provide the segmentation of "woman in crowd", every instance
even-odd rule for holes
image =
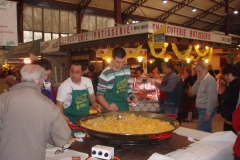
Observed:
[[[195,109],[195,97],[189,97],[188,93],[187,95],[187,89],[188,91],[189,87],[193,86],[193,85],[195,81],[193,77],[191,75],[191,70],[192,72],[191,68],[187,67],[184,68],[183,79],[183,91],[182,108],[182,112],[188,112],[188,116],[187,117],[183,122],[191,122],[192,120],[192,115]]]
[[[150,73],[149,74],[150,77],[158,77],[159,75],[158,71],[158,67],[157,66],[153,66]]]
[[[232,114],[235,110],[238,102],[239,93],[240,89],[240,83],[238,75],[239,75],[238,70],[236,67],[236,66],[229,64],[230,65],[226,65],[222,70],[222,73],[224,77],[224,78],[229,85],[226,88],[222,95],[222,113],[221,111],[222,116],[224,119],[224,123],[223,130],[226,131],[234,131],[232,125]]]
[[[136,78],[147,77],[142,73],[144,72],[142,68],[143,67],[137,67],[135,70],[135,76]]]
[[[39,65],[45,69],[45,79],[42,86],[42,91],[41,89],[42,94],[43,94],[50,99],[55,103],[56,103],[56,97],[53,86],[48,80],[49,75],[50,75],[52,70],[52,66],[50,62],[46,59],[39,59],[41,60],[37,60],[32,63],[35,64]]]
[[[221,68],[219,73],[216,77],[217,81],[217,88],[218,94],[217,109],[217,113],[221,113],[222,107],[222,95],[226,88],[227,84],[227,82],[226,82],[222,73],[222,68]]]

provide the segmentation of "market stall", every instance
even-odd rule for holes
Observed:
[[[37,60],[39,55],[40,56],[41,56],[40,51],[40,43],[42,40],[43,39],[38,39],[40,40],[37,40],[21,44],[19,44],[19,45],[15,47],[11,47],[9,51],[5,57],[5,59],[27,59],[33,61],[33,60]]]
[[[147,61],[148,57],[152,57],[156,59],[169,59],[173,57],[180,60],[189,61],[195,61],[201,59],[205,59],[210,61],[214,53],[220,53],[222,48],[225,48],[231,44],[231,37],[229,36],[223,35],[182,27],[150,21],[145,22],[143,22],[115,27],[73,35],[68,37],[64,37],[60,38],[60,50],[63,51],[68,52],[69,56],[69,61],[74,59],[74,57],[88,55],[89,60],[97,60],[97,56],[106,60],[110,55],[112,49],[118,46],[125,48],[136,48],[134,52],[127,52],[127,58],[145,58],[145,61],[139,62],[147,74]],[[139,102],[137,106],[130,107],[130,110],[159,112],[159,105],[157,101],[153,102],[148,102],[146,99]],[[142,54],[141,49],[147,49],[147,54]],[[107,65],[107,61],[103,61],[103,66]],[[107,52],[99,52],[104,49],[109,51]],[[133,64],[126,64],[130,66]]]
[[[161,108],[160,109],[159,101],[158,96],[159,98],[159,89],[155,86],[155,82],[161,82],[163,77],[154,78],[146,77],[139,77],[137,78],[131,77],[130,80],[134,95],[135,96],[137,100],[137,104],[133,104],[129,106],[130,111],[142,111],[155,112],[159,112]]]

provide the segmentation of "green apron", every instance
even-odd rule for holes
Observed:
[[[70,121],[74,124],[76,124],[76,121],[78,118],[89,114],[90,107],[89,96],[88,90],[86,86],[86,90],[72,90],[72,100],[71,104],[68,108],[64,109],[64,115],[69,118]],[[73,131],[72,134],[75,132],[81,132],[79,131]]]
[[[128,96],[128,81],[125,75],[121,76],[115,76],[115,81],[113,88],[110,91],[106,92],[104,96],[106,100],[109,104],[113,103],[116,104],[120,112],[121,111],[128,111],[129,109],[127,98]],[[115,75],[115,73],[113,74]]]

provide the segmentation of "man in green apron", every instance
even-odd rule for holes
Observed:
[[[90,107],[90,103],[91,103],[92,107],[98,109],[98,105],[100,105],[96,102],[96,98],[93,90],[93,86],[91,81],[89,78],[83,77],[82,78],[83,72],[83,67],[81,63],[77,61],[75,61],[71,64],[70,73],[70,77],[61,84],[58,89],[57,96],[57,102],[56,104],[60,109],[64,118],[67,122],[68,123],[75,123],[78,118],[86,115],[89,114]]]
[[[126,66],[124,65],[126,57],[126,53],[124,49],[120,47],[118,47],[113,50],[112,57],[112,63],[103,70],[99,78],[99,81],[97,89],[97,99],[100,104],[108,110],[115,111],[119,110],[120,111],[128,111],[129,109],[128,103],[132,101],[135,102],[137,101],[134,98],[132,89],[130,87],[129,78],[131,73],[130,69]]]

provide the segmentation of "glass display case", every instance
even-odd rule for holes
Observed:
[[[155,86],[155,82],[157,82],[161,83],[161,78],[153,78],[145,77],[137,78],[131,77],[130,79],[130,83],[133,90],[134,95],[139,103],[145,103],[158,102],[159,91],[157,87]]]

